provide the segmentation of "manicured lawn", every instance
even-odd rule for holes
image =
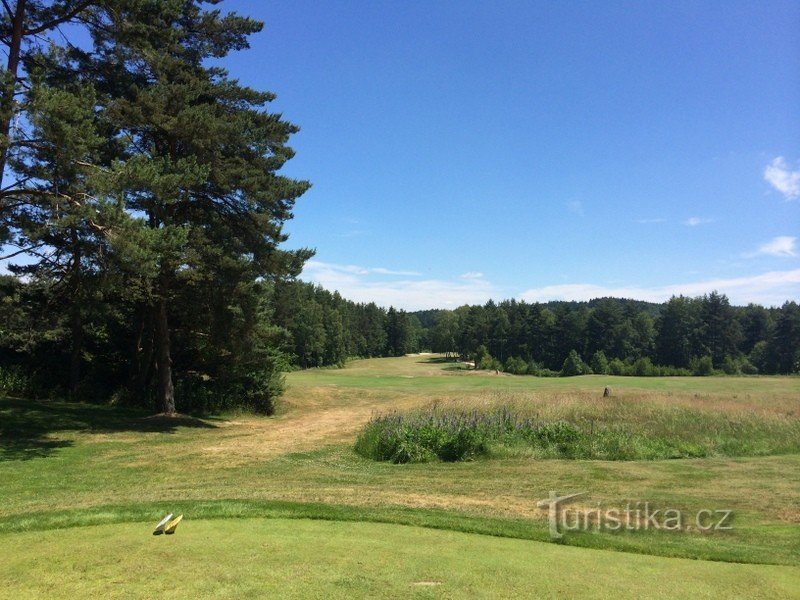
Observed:
[[[190,596],[197,590],[244,596],[261,586],[281,585],[290,593],[371,595],[375,588],[392,595],[463,596],[495,592],[512,596],[523,578],[541,578],[538,594],[650,595],[683,596],[689,588],[713,596],[754,596],[741,590],[760,589],[763,597],[780,597],[785,590],[797,590],[796,567],[800,565],[800,454],[647,461],[543,460],[520,456],[470,462],[393,465],[359,457],[352,449],[358,432],[374,413],[421,408],[433,402],[512,402],[564,410],[574,405],[603,411],[602,387],[611,385],[617,408],[639,402],[645,407],[690,407],[713,413],[771,419],[800,419],[800,378],[587,378],[548,379],[462,372],[426,356],[356,361],[344,370],[315,370],[291,373],[278,416],[226,415],[213,418],[154,419],[136,410],[20,399],[0,399],[0,546],[3,550],[3,577],[21,577],[33,563],[42,582],[66,578],[65,595],[80,595],[81,587],[117,580],[117,573],[129,573],[116,595],[152,595],[152,587],[182,568],[177,555],[161,556],[170,546],[151,544],[170,540],[149,538],[149,528],[162,514],[176,509],[187,515],[173,546],[197,543],[190,533],[204,531],[206,547],[197,544],[196,559],[184,554],[186,578],[165,584]],[[586,506],[621,507],[637,501],[694,512],[704,509],[731,509],[735,515],[734,530],[704,534],[696,532],[567,533],[566,546],[531,541],[548,541],[547,511],[536,504],[550,492],[586,491]],[[422,553],[432,574],[396,566],[400,560],[370,545],[381,542],[379,523],[417,525],[428,529],[396,528],[446,540],[476,540],[457,577],[436,586],[409,587],[415,577],[442,577],[443,568],[454,570],[458,544],[430,541],[437,554],[427,556],[420,540],[396,545],[397,553]],[[342,532],[339,556],[293,554],[294,563],[274,548],[308,544],[310,553],[321,545],[303,534],[311,525]],[[596,564],[588,575],[571,575],[562,590],[540,561],[560,559],[565,550]],[[651,575],[652,587],[628,587],[600,576],[602,563]],[[685,557],[744,563],[773,563],[790,568],[679,561],[662,557]],[[202,557],[213,554],[230,567],[230,579],[220,578]],[[479,569],[501,569],[506,565],[508,578],[481,579]],[[363,581],[357,568],[338,561],[365,556]],[[696,579],[673,576],[677,564],[698,574]],[[297,543],[277,532],[297,526]],[[295,571],[306,573],[293,588],[286,578]],[[491,534],[517,540],[471,536],[467,533]],[[69,549],[88,544],[86,557]],[[385,587],[377,586],[384,566]]]
[[[185,520],[174,536],[151,537],[148,522],[129,523],[5,535],[3,542],[8,555],[0,565],[0,594],[8,598],[145,597],[173,598],[196,597],[242,598],[251,597],[310,598],[469,598],[556,597],[607,598],[612,597],[683,598],[791,598],[800,595],[800,568],[747,565],[651,557],[399,525],[276,519]]]

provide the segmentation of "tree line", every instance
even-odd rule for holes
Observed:
[[[697,298],[677,296],[660,305],[630,300],[606,298],[585,302],[528,303],[511,300],[497,304],[491,301],[482,306],[464,306],[452,311],[425,312],[420,315],[428,326],[427,338],[433,351],[450,353],[466,360],[473,360],[476,367],[540,375],[598,373],[649,375],[704,375],[719,371],[729,374],[786,374],[800,372],[800,308],[796,302],[786,302],[781,308],[767,308],[752,303],[743,307],[732,306],[725,295],[714,292]]]
[[[213,297],[226,289],[189,287],[170,310],[175,401],[178,411],[213,411],[242,407],[270,413],[283,388],[283,373],[296,368],[343,367],[349,358],[400,356],[429,348],[426,333],[417,317],[402,310],[380,308],[374,303],[355,303],[315,285],[292,278],[251,283],[238,295],[217,303]],[[152,379],[155,375],[152,363],[148,369],[143,361],[156,362],[152,351],[142,357],[143,334],[140,306],[121,295],[83,308],[78,377],[76,382],[71,358],[75,344],[71,324],[65,317],[69,301],[54,294],[48,285],[11,276],[0,276],[0,390],[25,394],[100,401],[114,400],[158,408],[156,392]],[[199,330],[198,318],[211,320]]]
[[[284,348],[292,364],[301,368],[332,366],[343,366],[349,358],[390,357],[419,352],[429,346],[421,323],[415,315],[390,307],[388,310],[373,303],[356,303],[342,298],[338,292],[331,293],[319,286],[295,280],[276,283],[274,296],[275,322],[286,330],[287,336]]]

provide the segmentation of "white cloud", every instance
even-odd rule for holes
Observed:
[[[406,276],[420,276],[420,273],[413,271],[402,271],[392,270],[380,267],[365,267],[354,265],[340,265],[321,262],[320,261],[310,260],[305,265],[306,270],[315,271],[321,271],[332,270],[344,274],[348,274],[356,276],[377,275]]]
[[[643,224],[654,224],[667,222],[665,218],[641,218],[643,219],[638,219],[637,218],[636,223]]]
[[[713,219],[709,219],[697,217],[691,217],[684,222],[686,226],[695,227],[704,224],[711,223]]]
[[[733,303],[738,304],[756,303],[768,306],[778,306],[787,300],[800,297],[800,270],[770,272],[755,276],[727,279],[719,279],[690,283],[651,287],[609,287],[591,284],[574,284],[554,285],[531,289],[520,294],[519,298],[529,302],[543,302],[553,300],[588,300],[601,297],[614,297],[629,298],[654,302],[664,302],[674,295],[699,296],[715,290],[728,296]]]
[[[363,230],[354,229],[352,230],[348,230],[337,234],[338,237],[343,238],[349,238],[360,237],[369,235],[369,231]]]
[[[403,276],[421,276],[421,273],[413,271],[399,271],[391,270],[383,268],[375,268],[367,270],[366,274],[394,275]]]
[[[301,278],[320,285],[331,291],[337,290],[343,297],[358,302],[372,302],[385,307],[393,306],[407,310],[420,310],[432,308],[454,308],[466,304],[482,304],[492,298],[498,298],[500,293],[478,273],[465,273],[473,277],[462,277],[457,280],[419,279],[409,279],[408,276],[419,277],[419,273],[412,271],[392,271],[382,268],[368,268],[351,265],[340,265],[313,260],[306,263]],[[386,275],[394,275],[395,279],[375,278]]]
[[[763,175],[765,180],[769,183],[784,196],[786,200],[791,200],[800,198],[800,170],[791,170],[784,157],[780,156],[774,159],[765,169]]]
[[[331,291],[338,290],[343,297],[358,302],[372,302],[385,307],[391,306],[408,310],[420,310],[434,308],[454,308],[466,304],[483,304],[490,299],[501,300],[509,297],[478,272],[469,272],[453,279],[422,279],[415,271],[392,271],[388,269],[335,264],[313,260],[308,262],[300,278],[320,285]],[[754,276],[712,280],[660,286],[597,285],[588,283],[551,285],[527,290],[518,295],[519,299],[531,302],[544,302],[552,300],[588,300],[601,297],[629,298],[655,302],[664,302],[674,295],[699,296],[715,290],[728,296],[732,303],[742,305],[752,302],[768,306],[780,306],[787,300],[800,298],[800,269],[784,271],[773,271]]]
[[[581,217],[585,216],[584,208],[582,202],[578,200],[574,200],[567,203],[567,207],[569,211]]]
[[[743,255],[747,258],[751,258],[762,255],[766,255],[780,257],[797,257],[797,238],[789,236],[778,236],[768,242],[762,244],[756,252]]]

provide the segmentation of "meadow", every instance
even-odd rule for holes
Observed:
[[[800,379],[787,377],[646,378],[595,376],[544,379],[465,370],[434,355],[354,361],[344,369],[315,369],[289,373],[287,390],[273,418],[234,413],[209,417],[161,418],[124,408],[7,398],[0,400],[0,597],[80,596],[139,597],[147,595],[241,597],[276,594],[286,597],[553,597],[800,597],[800,460],[796,435],[800,413]],[[423,414],[432,411],[491,412],[504,406],[535,422],[569,421],[588,428],[627,427],[651,437],[709,446],[695,458],[555,457],[520,445],[500,444],[465,460],[393,464],[360,455],[354,446],[370,422],[383,416]],[[579,506],[623,507],[637,502],[694,513],[706,509],[732,510],[734,529],[722,531],[578,531],[566,533],[562,544],[550,543],[546,509],[537,504],[551,492],[587,492]],[[151,537],[151,528],[167,511],[186,514],[175,537]],[[613,389],[610,399],[601,397],[605,385]]]

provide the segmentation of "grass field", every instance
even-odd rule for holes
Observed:
[[[619,378],[600,376],[547,379],[467,372],[432,356],[357,361],[343,369],[292,372],[276,418],[230,415],[211,418],[157,419],[117,408],[15,399],[0,400],[0,499],[0,596],[92,596],[211,595],[238,597],[275,593],[288,597],[386,596],[451,597],[565,596],[626,597],[800,597],[800,454],[641,461],[562,460],[515,456],[466,462],[395,465],[359,457],[352,449],[359,431],[377,413],[412,410],[438,403],[518,403],[546,410],[617,410],[632,403],[657,410],[690,409],[770,422],[800,420],[800,378]],[[563,545],[549,543],[546,510],[536,505],[550,492],[586,492],[582,506],[622,507],[634,501],[694,513],[703,509],[732,509],[734,530],[704,533],[697,531],[569,532]],[[187,515],[176,536],[153,538],[149,530],[162,514],[173,511]],[[610,400],[601,398],[606,384],[615,392]]]

